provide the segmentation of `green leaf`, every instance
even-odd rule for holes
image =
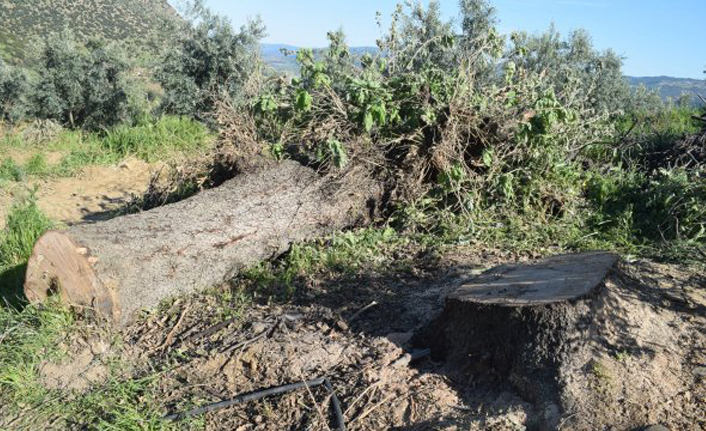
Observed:
[[[267,94],[262,96],[261,96],[256,106],[257,110],[258,110],[262,113],[267,113],[275,111],[277,108],[277,103],[273,96]]]
[[[445,35],[442,39],[442,43],[445,48],[453,48],[454,44],[455,44],[455,40],[454,36],[450,35]]]
[[[314,77],[314,86],[315,88],[319,88],[323,86],[330,86],[331,82],[331,78],[327,75],[323,73],[316,73]]]
[[[277,160],[282,160],[284,156],[284,149],[283,145],[279,142],[277,143],[271,144],[270,148],[270,152],[273,157]]]
[[[421,118],[427,125],[432,125],[436,123],[437,119],[436,113],[431,108],[427,107],[424,112],[424,113]]]
[[[295,105],[297,110],[302,112],[306,112],[310,111],[312,107],[313,99],[310,93],[305,90],[299,90],[297,94],[296,105]]]
[[[370,110],[366,110],[364,114],[363,125],[366,131],[366,132],[370,132],[372,129],[374,124],[374,120],[372,112]]]
[[[348,157],[344,147],[342,143],[335,139],[329,139],[327,142],[328,148],[333,160],[335,166],[340,169],[344,167],[348,162]]]
[[[483,152],[482,156],[483,164],[487,167],[491,167],[493,162],[493,150],[491,149],[485,149]]]
[[[385,126],[387,113],[385,105],[383,102],[380,102],[370,107],[370,111],[376,123],[380,126]]]

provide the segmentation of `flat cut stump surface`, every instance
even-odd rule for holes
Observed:
[[[608,253],[596,252],[579,254],[554,256],[531,265],[511,266],[500,266],[464,284],[455,292],[449,296],[449,300],[454,300],[496,305],[523,306],[546,304],[577,299],[590,294],[606,277],[617,261],[617,255]]]

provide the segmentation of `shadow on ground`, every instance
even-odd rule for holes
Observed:
[[[25,263],[5,270],[0,270],[0,301],[17,309],[21,309],[25,307],[27,302],[23,289],[24,279],[27,266]]]

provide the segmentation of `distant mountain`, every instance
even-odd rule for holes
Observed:
[[[299,74],[299,68],[294,55],[285,56],[282,52],[282,50],[297,52],[296,51],[301,48],[291,45],[283,44],[261,44],[261,54],[265,62],[278,72],[293,76]]]
[[[637,86],[643,85],[650,89],[659,91],[661,97],[665,100],[670,98],[675,101],[679,98],[682,93],[690,94],[695,103],[701,103],[696,94],[697,92],[706,98],[706,80],[683,78],[678,78],[665,76],[649,77],[632,77],[628,76],[627,78],[631,85]]]
[[[282,49],[295,52],[302,48],[296,46],[284,44],[269,44],[265,43],[261,45],[261,54],[265,62],[277,71],[281,73],[285,73],[289,75],[297,75],[299,72],[299,67],[296,61],[295,55],[290,55],[286,56],[282,53]],[[351,47],[350,49],[353,55],[357,56],[361,56],[367,53],[374,54],[380,51],[377,47],[364,47]],[[314,48],[314,51],[321,50],[321,48]]]
[[[27,43],[34,37],[47,35],[68,28],[80,39],[100,36],[110,40],[127,40],[142,41],[149,32],[156,27],[160,19],[168,14],[174,17],[176,13],[166,0],[0,0],[0,54],[4,59],[15,62],[25,59],[27,54]]]

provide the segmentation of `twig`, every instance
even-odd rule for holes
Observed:
[[[350,422],[353,423],[362,420],[382,405],[385,404],[395,398],[395,394],[391,394],[383,399],[383,400],[374,405],[363,412],[357,417],[353,420]]]
[[[167,336],[162,344],[154,350],[161,350],[165,348],[170,346],[173,340],[175,334],[177,330],[181,325],[185,317],[191,306],[191,304],[187,304],[181,313],[176,323]]]
[[[317,413],[325,425],[326,429],[329,431],[331,430],[326,422],[326,419],[319,404],[311,391],[310,387],[306,385],[306,389],[308,394],[314,403],[315,408]],[[285,324],[283,327],[285,335],[290,346],[293,346],[293,341],[292,343],[291,336]],[[303,377],[301,370],[297,370],[297,372],[302,379]]]
[[[19,325],[16,325],[16,326],[8,328],[0,335],[0,344],[1,346],[5,339],[5,338],[15,330],[17,329]]]
[[[696,249],[706,260],[706,251],[705,251],[699,247],[696,247]]]
[[[363,313],[369,309],[377,305],[378,305],[377,301],[372,301],[372,302],[361,309],[357,312],[349,319],[349,323],[353,321],[357,318]]]
[[[227,354],[241,347],[245,347],[267,336],[269,332],[273,329],[271,328],[262,332],[256,336],[252,338],[235,344],[225,349],[220,353]]]
[[[360,400],[371,390],[376,388],[381,382],[379,380],[374,383],[370,385],[352,402],[347,409],[344,414],[347,415]]]
[[[706,105],[706,98],[703,97],[700,93],[696,92],[696,94],[701,101]]]
[[[225,328],[239,319],[239,317],[234,317],[218,324],[212,326],[198,333],[191,335],[182,341],[182,343],[187,343],[195,341],[199,339],[207,337],[216,333],[221,330]]]

